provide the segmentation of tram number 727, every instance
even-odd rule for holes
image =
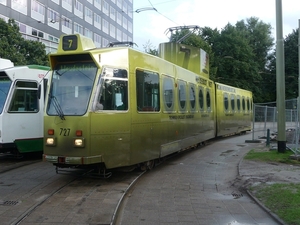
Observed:
[[[60,136],[69,136],[70,132],[70,128],[60,128]]]

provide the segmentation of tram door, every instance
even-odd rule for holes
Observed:
[[[6,124],[5,132],[2,134],[5,142],[12,142],[16,139],[33,138],[43,138],[43,107],[44,97],[39,98],[38,93],[38,82],[34,81],[29,81],[19,80],[14,83],[14,88],[7,112],[8,112],[3,120],[3,123]]]

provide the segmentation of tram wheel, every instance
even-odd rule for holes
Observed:
[[[142,171],[149,170],[153,169],[155,165],[155,160],[151,160],[146,162],[145,162],[141,164],[140,168]]]
[[[151,160],[147,162],[147,169],[150,170],[154,168],[155,166],[155,160]]]

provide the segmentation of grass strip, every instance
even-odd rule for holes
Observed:
[[[251,191],[257,199],[261,202],[269,209],[289,225],[300,225],[300,184],[288,183],[290,184],[278,183],[273,184],[264,184],[252,187]]]

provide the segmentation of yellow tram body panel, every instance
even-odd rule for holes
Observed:
[[[121,47],[96,49],[91,41],[77,34],[61,36],[58,52],[49,56],[53,74],[50,78],[44,120],[44,160],[52,163],[60,167],[71,166],[94,165],[103,164],[106,169],[133,165],[146,162],[155,159],[189,148],[216,136],[216,119],[219,109],[217,111],[218,100],[215,100],[216,86],[208,77],[193,72],[158,57],[140,52],[128,47]],[[223,120],[228,120],[221,113],[219,117]],[[70,102],[74,106],[67,106]]]
[[[217,136],[223,136],[241,133],[241,132],[250,131],[252,126],[253,103],[252,92],[220,83],[216,83],[216,93],[217,115]]]

